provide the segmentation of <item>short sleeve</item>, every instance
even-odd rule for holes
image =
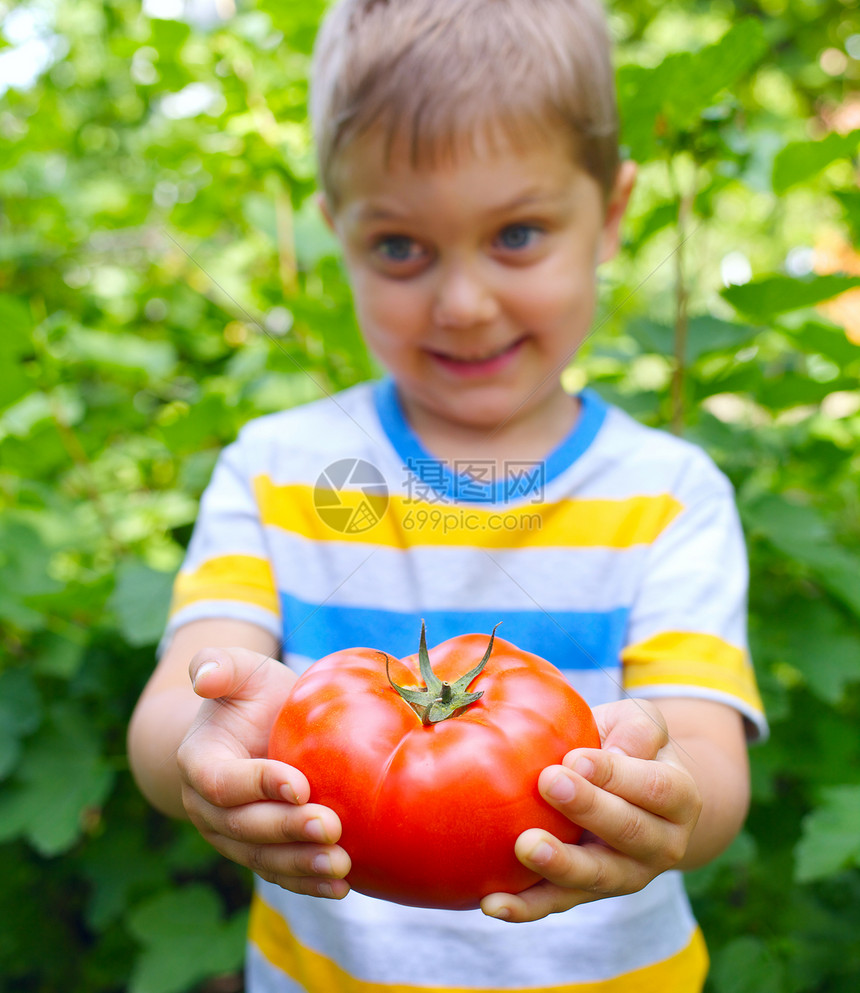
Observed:
[[[626,648],[621,653],[624,687],[631,695],[643,697],[682,696],[712,699],[733,706],[745,717],[750,738],[766,738],[767,726],[747,646],[747,611],[748,565],[742,530],[730,483],[704,455],[701,464],[694,466],[680,488],[683,510],[652,546],[642,581],[631,610]]]
[[[280,640],[282,635],[280,603],[267,549],[266,538],[254,494],[251,474],[247,471],[241,438],[223,451],[201,500],[200,509],[184,562],[175,580],[168,624],[158,652],[163,652],[176,629],[194,620],[224,618],[248,621],[264,628]]]

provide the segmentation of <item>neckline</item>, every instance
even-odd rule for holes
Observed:
[[[385,434],[407,470],[421,485],[423,492],[432,491],[438,499],[475,503],[542,502],[543,487],[563,473],[588,450],[604,421],[608,410],[606,403],[593,390],[586,388],[577,394],[580,404],[580,415],[568,434],[543,460],[513,461],[504,479],[491,479],[490,466],[478,460],[449,463],[431,454],[424,446],[406,419],[393,378],[387,377],[375,384],[373,394],[376,411]],[[458,464],[474,471],[485,465],[485,481],[476,480],[472,474],[456,470]]]

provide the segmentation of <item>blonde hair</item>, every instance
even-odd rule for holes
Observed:
[[[501,128],[506,138],[520,144],[539,136],[562,133],[570,140],[575,158],[609,195],[618,167],[618,123],[608,30],[600,0],[337,0],[322,23],[314,51],[310,104],[322,188],[335,206],[333,165],[351,141],[380,125],[389,152],[395,138],[406,138],[412,164],[432,163],[436,154],[452,153],[479,133],[489,138]]]

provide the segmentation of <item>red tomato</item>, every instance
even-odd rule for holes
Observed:
[[[456,909],[474,908],[489,892],[520,892],[541,878],[515,859],[514,842],[523,829],[542,827],[566,843],[576,843],[582,830],[541,799],[536,786],[539,772],[577,746],[599,747],[599,736],[589,707],[554,665],[494,636],[472,634],[452,638],[427,653],[423,625],[420,652],[401,661],[369,647],[339,651],[316,662],[297,680],[273,727],[268,754],[301,770],[309,780],[312,800],[334,809],[343,827],[340,843],[353,860],[348,880],[358,892],[408,905]]]

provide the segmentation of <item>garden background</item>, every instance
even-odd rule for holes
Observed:
[[[305,105],[308,58],[322,2],[183,0],[0,0],[0,284],[0,989],[16,993],[231,993],[239,990],[248,877],[209,850],[193,832],[150,811],[133,787],[124,751],[125,724],[152,662],[175,572],[216,454],[248,419],[376,374],[357,334],[336,249],[317,215]],[[735,484],[752,560],[750,639],[773,735],[753,751],[754,797],[747,827],[725,856],[687,880],[713,955],[710,993],[854,993],[860,983],[860,311],[859,282],[860,14],[849,0],[612,0],[624,145],[642,167],[620,258],[604,270],[598,328],[566,381],[572,389],[586,383],[645,422],[680,432],[709,450]]]

